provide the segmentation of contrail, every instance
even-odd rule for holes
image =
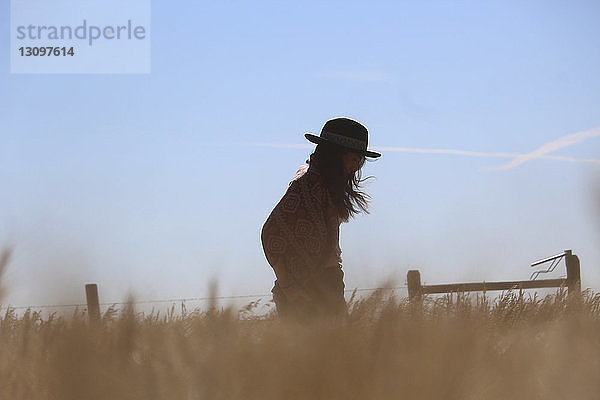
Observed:
[[[519,159],[527,156],[531,153],[521,154],[523,153],[497,153],[479,152],[454,149],[430,149],[418,148],[396,147],[373,147],[374,150],[389,152],[416,153],[419,154],[444,154],[465,156],[495,158],[506,158]],[[563,156],[556,156],[544,154],[534,157],[537,158],[571,162],[600,164],[600,159],[585,159]],[[251,146],[263,147],[286,148],[311,148],[315,145],[307,144],[266,143],[252,143]]]
[[[374,147],[375,150],[400,152],[409,153],[436,154],[442,154],[459,155],[477,157],[500,158],[517,158],[526,156],[529,154],[513,153],[496,153],[480,152],[452,149],[430,149],[416,148],[394,147]],[[600,165],[600,159],[585,159],[563,156],[556,156],[543,154],[535,158],[564,161],[586,163],[592,163]]]
[[[483,157],[510,158],[514,157],[519,156],[519,154],[511,153],[492,153],[469,151],[465,150],[449,149],[430,149],[418,148],[396,147],[374,147],[375,150],[391,152],[416,153],[429,154],[444,154],[459,155],[479,157]]]
[[[265,147],[284,148],[312,148],[315,146],[311,144],[298,144],[276,143],[264,143],[260,142],[262,143],[253,143],[249,144],[250,146],[257,147]]]
[[[553,152],[560,149],[580,142],[592,137],[600,136],[600,126],[592,129],[564,136],[548,143],[529,153],[520,155],[508,163],[497,167],[493,167],[493,169],[502,170],[507,170],[513,168],[526,162],[538,158],[547,158],[546,154]],[[593,162],[600,165],[600,160],[580,160],[584,162]]]

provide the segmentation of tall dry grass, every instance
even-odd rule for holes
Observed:
[[[426,300],[422,307],[409,304],[406,300],[387,297],[384,292],[376,292],[367,299],[352,300],[347,321],[316,323],[310,326],[284,323],[272,316],[240,318],[233,310],[199,312],[175,311],[165,314],[138,314],[131,306],[121,310],[109,309],[97,323],[89,323],[84,312],[78,311],[71,318],[45,317],[31,310],[18,317],[12,309],[4,312],[0,321],[0,399],[396,399],[598,399],[600,394],[600,296],[586,291],[580,301],[569,301],[560,290],[556,295],[540,298],[509,293],[497,300],[458,295]]]

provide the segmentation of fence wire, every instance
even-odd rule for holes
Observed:
[[[221,300],[231,300],[249,298],[256,298],[260,299],[272,295],[270,292],[266,294],[255,294],[241,295],[225,296],[201,297],[179,298],[152,300],[147,300],[111,302],[105,302],[99,303],[99,306],[109,306],[145,304],[177,303],[194,302]],[[35,305],[23,306],[13,306],[9,305],[0,307],[0,309],[12,309],[16,310],[29,309],[45,309],[68,308],[87,308],[87,303],[78,303],[76,304]],[[375,288],[365,288],[345,289],[345,293],[373,291],[381,290],[388,291],[407,289],[406,285],[402,286],[390,287],[383,288],[379,287]]]

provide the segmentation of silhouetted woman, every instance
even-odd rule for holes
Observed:
[[[368,195],[361,190],[361,170],[366,157],[375,158],[381,154],[367,150],[368,132],[364,126],[353,120],[345,118],[336,118],[326,122],[319,136],[306,133],[305,138],[318,145],[306,164],[299,169],[284,195],[269,216],[262,229],[261,239],[266,258],[276,274],[276,280],[272,292],[280,317],[303,321],[317,317],[342,315],[346,313],[341,253],[339,242],[339,225],[361,211],[367,213]]]

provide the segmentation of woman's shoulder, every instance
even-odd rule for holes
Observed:
[[[290,184],[289,191],[304,194],[317,200],[320,202],[327,202],[327,188],[324,179],[320,173],[310,168],[309,168],[295,177]]]
[[[290,184],[303,176],[307,173],[309,169],[309,165],[307,161],[306,163],[300,166],[297,171],[290,183]]]
[[[295,181],[301,178],[303,178],[307,180],[318,181],[324,182],[324,179],[316,164],[310,158],[305,161],[305,163],[299,167],[290,183],[290,185]]]

